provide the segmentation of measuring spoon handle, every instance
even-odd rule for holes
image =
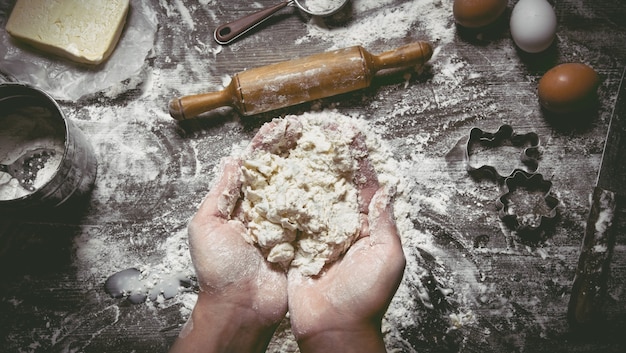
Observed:
[[[238,37],[255,27],[269,18],[278,11],[289,5],[291,1],[286,1],[264,9],[229,23],[217,27],[214,33],[214,37],[217,43],[222,44],[228,44]]]

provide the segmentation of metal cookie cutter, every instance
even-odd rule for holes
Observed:
[[[558,199],[551,195],[552,181],[546,180],[540,173],[531,173],[521,170],[516,170],[504,180],[504,193],[497,199],[496,203],[501,220],[524,241],[532,243],[537,243],[547,238],[546,233],[550,226],[554,224],[557,214]]]
[[[539,138],[537,134],[532,132],[523,134],[516,134],[510,125],[503,125],[494,133],[487,132],[477,128],[473,128],[468,139],[465,152],[466,169],[472,177],[480,179],[492,179],[500,183],[515,170],[524,170],[528,172],[536,172],[541,154],[539,148]]]

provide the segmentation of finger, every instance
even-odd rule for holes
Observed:
[[[382,271],[387,275],[378,283],[394,293],[401,282],[406,264],[406,259],[396,225],[394,216],[392,194],[385,188],[381,188],[374,196],[370,205],[369,219],[370,233],[370,249],[379,256],[380,262],[386,270]]]
[[[359,233],[356,239],[355,238],[355,242],[362,238],[370,236],[370,232],[368,219],[368,215],[364,213],[360,213],[359,218],[359,222],[360,226],[359,229]]]
[[[374,195],[380,186],[378,180],[377,173],[370,158],[364,135],[360,133],[358,133],[352,143],[352,153],[357,162],[357,168],[353,180],[359,192],[359,204],[360,212],[366,214],[369,212],[369,206]]]
[[[277,125],[279,124],[279,120],[275,119],[262,125],[258,132],[253,138],[250,143],[249,148],[249,152],[257,150],[266,150],[267,146],[271,144],[273,140],[277,139],[279,135],[280,129]]]
[[[252,140],[249,146],[249,154],[258,151],[263,151],[275,154],[279,154],[294,148],[302,133],[302,125],[300,121],[294,117],[288,117],[280,119],[275,119],[263,125]]]
[[[193,218],[192,223],[197,223],[201,225],[205,224],[215,218],[220,218],[227,219],[232,212],[240,195],[241,183],[240,172],[240,160],[232,157],[229,157],[222,160],[221,165],[221,171],[219,174],[219,178],[202,202],[197,212]]]
[[[368,221],[370,237],[370,241],[372,245],[381,244],[385,244],[401,246],[400,240],[394,216],[392,197],[389,190],[386,188],[380,188],[373,196],[369,206]]]
[[[293,298],[297,296],[295,291],[301,290],[306,284],[306,279],[298,267],[290,267],[287,272],[288,286],[288,296]]]

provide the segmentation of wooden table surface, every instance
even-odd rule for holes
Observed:
[[[409,208],[405,215],[410,226],[402,236],[409,263],[403,285],[384,322],[388,351],[414,352],[623,352],[626,345],[626,206],[618,204],[617,235],[606,302],[607,322],[601,333],[586,337],[568,332],[566,310],[589,206],[589,196],[597,174],[605,137],[622,72],[626,64],[626,4],[618,0],[551,0],[559,21],[555,44],[542,54],[530,55],[517,51],[508,31],[508,17],[516,1],[511,0],[504,18],[487,30],[475,32],[455,27],[452,15],[452,0],[352,0],[347,18],[336,23],[309,22],[290,7],[231,45],[220,46],[212,40],[213,28],[277,1],[208,0],[132,1],[134,14],[149,9],[155,14],[154,46],[138,58],[144,64],[134,75],[113,83],[113,88],[74,99],[58,99],[67,116],[76,122],[94,147],[99,163],[95,187],[90,197],[41,214],[0,215],[0,345],[5,352],[165,352],[175,339],[195,300],[194,288],[181,289],[175,297],[137,304],[111,297],[103,290],[106,278],[131,266],[164,273],[180,266],[193,276],[185,246],[186,224],[210,186],[218,162],[236,146],[249,140],[263,123],[276,116],[328,109],[367,120],[389,145],[407,182],[402,198]],[[178,123],[168,117],[167,104],[172,97],[221,89],[229,76],[247,69],[351,45],[361,45],[376,54],[420,39],[432,43],[436,53],[425,67],[377,78],[371,88],[256,116],[242,117],[227,107],[200,119]],[[537,172],[552,183],[551,193],[559,200],[557,219],[542,239],[527,241],[501,223],[494,203],[503,190],[492,181],[469,178],[461,151],[472,127],[494,133],[503,123],[512,126],[515,132],[538,134],[542,154]],[[569,116],[557,122],[539,108],[535,86],[543,74],[556,64],[570,61],[584,62],[595,68],[601,78],[597,108],[581,117]],[[276,352],[297,351],[285,320],[268,350]]]

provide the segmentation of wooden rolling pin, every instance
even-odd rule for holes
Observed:
[[[372,55],[360,46],[356,46],[313,55],[244,71],[234,75],[230,84],[220,91],[175,98],[169,104],[170,115],[177,120],[189,119],[217,108],[227,106],[232,107],[245,116],[257,114],[352,91],[368,87],[376,72],[385,69],[422,65],[431,58],[433,51],[431,45],[426,42],[417,42],[377,55]]]

